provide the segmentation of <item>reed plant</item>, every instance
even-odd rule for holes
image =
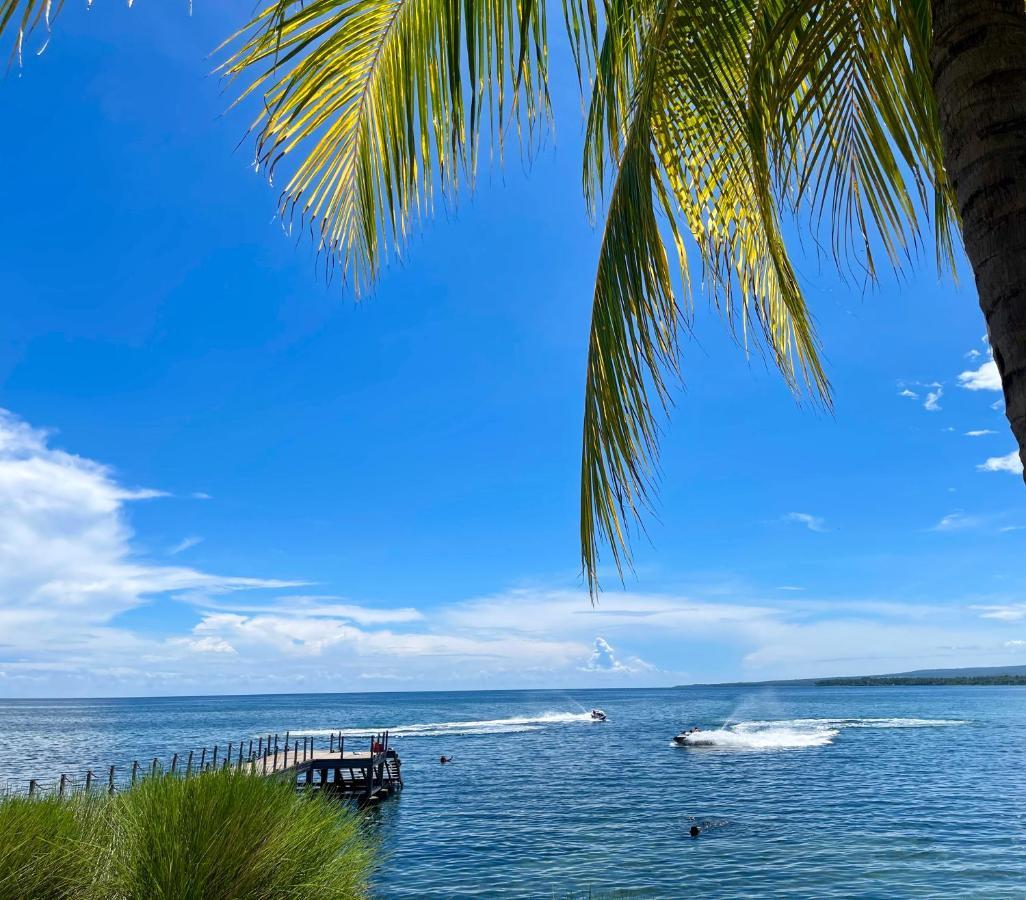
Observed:
[[[93,894],[98,870],[98,849],[103,847],[104,821],[103,803],[94,798],[79,797],[60,801],[55,795],[39,798],[8,797],[0,802],[0,900],[62,900]]]
[[[225,772],[211,772],[187,779],[165,776],[147,779],[130,790],[112,797],[9,799],[0,803],[0,900],[61,900],[65,898],[113,898],[120,900],[226,900],[285,898],[335,900],[364,897],[374,860],[372,846],[354,810],[320,794],[297,793],[292,784]]]

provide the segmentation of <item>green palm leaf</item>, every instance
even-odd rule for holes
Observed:
[[[480,128],[486,119],[499,147],[511,122],[528,141],[539,117],[547,112],[544,5],[529,0],[277,0],[228,42],[234,49],[222,70],[229,76],[258,73],[242,96],[259,91],[264,105],[255,123],[257,162],[272,175],[294,155],[301,158],[291,170],[281,196],[281,214],[311,226],[319,250],[341,263],[343,274],[359,292],[373,281],[389,250],[401,250],[415,221],[431,211],[436,192],[454,198],[462,177],[474,178]]]

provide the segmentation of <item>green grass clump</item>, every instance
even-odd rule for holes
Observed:
[[[0,900],[58,900],[81,897],[92,892],[98,862],[96,839],[102,829],[102,813],[99,802],[86,798],[63,801],[51,796],[39,798],[8,798],[0,802]]]
[[[336,900],[364,897],[374,861],[372,846],[355,812],[323,795],[297,793],[291,784],[225,772],[210,772],[188,779],[165,776],[149,779],[117,796],[10,798],[0,801],[0,900],[261,900],[273,898]]]
[[[353,812],[321,795],[296,793],[291,784],[221,772],[185,780],[170,778],[149,779],[112,801],[113,846],[108,877],[110,895],[141,900],[158,897],[179,900],[228,900],[232,898],[315,898],[329,900],[364,896],[372,861],[371,849]]]

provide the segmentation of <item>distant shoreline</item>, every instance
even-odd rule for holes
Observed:
[[[894,677],[888,676],[842,677],[818,679],[812,683],[817,686],[899,686],[903,685],[916,686],[958,686],[963,685],[972,686],[979,685],[990,686],[1011,685],[1026,686],[1026,675],[994,675],[990,676],[919,677]]]

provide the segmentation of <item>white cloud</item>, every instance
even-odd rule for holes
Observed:
[[[966,390],[975,391],[985,390],[994,391],[1002,391],[1002,386],[1000,376],[997,366],[992,358],[974,370],[964,371],[958,375],[958,385]]]
[[[1003,621],[1018,621],[1026,619],[1026,603],[1014,603],[1008,604],[983,605],[972,608],[979,610],[982,618],[991,619],[995,619]]]
[[[5,410],[0,410],[0,624],[0,645],[10,657],[31,661],[51,652],[70,658],[85,651],[100,650],[113,656],[136,651],[141,641],[134,634],[109,627],[114,618],[143,604],[156,595],[186,590],[202,590],[218,593],[254,588],[280,588],[296,584],[285,580],[212,575],[187,567],[154,564],[136,556],[131,545],[133,535],[125,517],[127,503],[163,496],[161,491],[123,487],[110,469],[98,463],[51,447],[49,433],[32,427]]]
[[[972,430],[965,432],[965,436],[978,437],[992,435],[996,434],[996,431],[988,429],[978,429],[976,430]]]
[[[802,524],[811,531],[818,532],[825,532],[827,529],[825,524],[825,520],[821,517],[802,512],[791,512],[784,516],[784,521],[792,523]]]
[[[168,555],[177,555],[196,546],[202,542],[203,538],[196,536],[188,536],[172,547],[168,551]]]
[[[984,463],[978,465],[977,469],[981,471],[992,472],[1006,472],[1014,474],[1022,474],[1024,470],[1018,451],[1013,451],[1004,456],[992,457],[988,458]]]
[[[924,409],[931,412],[938,411],[942,409],[939,402],[943,395],[943,388],[938,385],[933,388],[935,389],[928,392],[923,405]]]
[[[919,395],[915,392],[907,388],[903,388],[899,393],[898,396],[909,399],[918,399]]]
[[[198,491],[194,492],[190,495],[192,499],[205,500],[211,500],[212,496],[206,492]]]
[[[979,350],[971,349],[964,354],[965,358],[972,359],[978,358],[982,355]]]
[[[944,516],[931,530],[938,531],[950,531],[963,530],[977,527],[983,524],[983,518],[979,516],[968,515],[961,511],[957,511]]]
[[[653,667],[639,659],[635,658],[627,662],[623,662],[618,658],[614,649],[603,637],[595,636],[592,651],[584,670],[595,672],[632,673],[642,670],[648,670]]]

